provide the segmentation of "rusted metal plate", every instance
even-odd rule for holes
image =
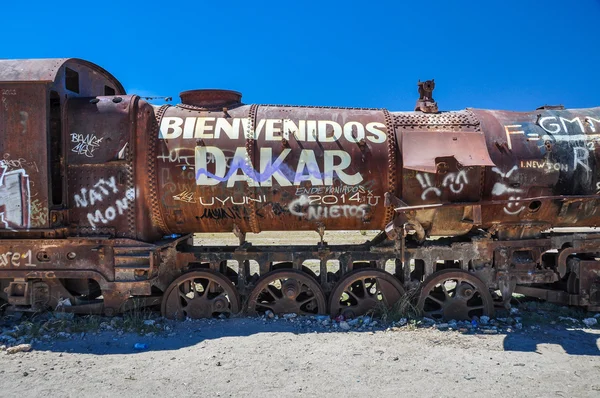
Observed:
[[[273,170],[259,177],[264,179],[256,189],[257,196],[266,202],[262,205],[256,203],[257,208],[263,209],[263,219],[259,221],[267,229],[315,229],[321,224],[327,229],[381,229],[385,212],[383,196],[387,189],[388,160],[387,155],[387,135],[383,112],[371,110],[336,110],[330,109],[263,106],[258,108],[257,120],[264,120],[267,132],[274,126],[273,136],[264,133],[256,139],[255,164],[259,165],[273,158]],[[306,136],[302,126],[306,122]],[[276,214],[281,209],[285,210],[283,214]],[[280,167],[275,162],[282,160]]]
[[[67,104],[71,116],[68,121],[67,132],[67,148],[70,219],[80,234],[89,235],[107,234],[122,237],[135,237],[135,201],[136,191],[134,183],[132,156],[130,152],[132,131],[132,114],[136,108],[131,96],[123,96],[119,102],[114,102],[111,97],[102,97],[96,103],[85,99],[72,99]]]
[[[437,168],[437,163],[436,159],[444,157],[454,157],[458,163],[465,167],[472,166],[496,166],[490,158],[487,148],[484,134],[477,132],[441,132],[419,131],[402,131],[402,146],[403,168],[430,173],[435,173]]]
[[[0,230],[45,228],[49,227],[48,166],[47,134],[46,133],[48,105],[46,101],[46,90],[44,85],[31,85],[0,83]]]
[[[58,71],[63,64],[69,59],[65,58],[56,58],[54,59],[37,59],[15,60],[0,60],[0,81],[23,82],[54,82]]]
[[[484,218],[489,222],[547,221],[556,226],[585,226],[600,225],[600,215],[595,210],[594,197],[599,191],[600,174],[598,170],[600,134],[600,108],[569,110],[541,109],[531,113],[473,110],[482,123],[491,157],[497,166],[486,172],[484,200],[511,200],[510,204],[484,210]],[[552,200],[527,200],[527,198],[573,196],[589,196],[578,200],[576,204]]]
[[[183,106],[168,109],[161,121],[157,160],[158,188],[169,231],[180,233],[203,231],[231,231],[237,227],[243,232],[265,230],[314,229],[322,224],[326,229],[365,229],[382,228],[384,214],[383,193],[388,190],[387,183],[390,171],[387,146],[388,135],[383,112],[375,110],[351,110],[280,106],[240,106],[226,110],[210,111]]]
[[[60,240],[4,240],[0,245],[0,272],[21,270],[27,272],[70,271],[74,270],[85,271],[94,271],[99,273],[108,281],[114,280],[112,243],[99,240],[72,240],[68,241]]]
[[[79,92],[70,92],[71,95],[104,95],[104,85],[108,84],[114,89],[116,94],[124,94],[125,90],[118,80],[105,70],[97,65],[81,59],[71,58],[55,58],[51,59],[4,60],[0,60],[0,82],[47,83],[57,86],[65,86],[65,68],[68,67],[80,74],[79,79],[82,84],[79,85]]]

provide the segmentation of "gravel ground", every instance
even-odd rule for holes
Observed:
[[[286,397],[291,396],[352,396],[487,397],[491,395],[537,397],[600,397],[600,317],[579,310],[534,302],[521,302],[516,309],[491,320],[481,318],[475,322],[434,323],[427,320],[402,320],[392,323],[366,318],[350,321],[325,318],[241,318],[177,322],[161,319],[154,313],[136,314],[113,318],[89,317],[65,318],[65,314],[47,314],[14,319],[9,316],[0,317],[0,366],[0,397],[59,396],[63,397],[218,396]],[[326,240],[333,244],[365,241],[376,235],[372,230],[361,233],[326,233]],[[264,234],[250,239],[256,244],[280,244],[281,235]],[[221,235],[205,234],[196,236],[197,244],[223,244]],[[316,234],[306,234],[299,242],[314,244]],[[135,343],[146,344],[147,348],[135,349]],[[29,352],[8,353],[21,348]]]
[[[550,324],[515,327],[519,323],[491,321],[486,325],[468,328],[468,323],[434,324],[424,321],[399,322],[394,326],[365,322],[342,329],[343,323],[312,318],[269,319],[251,318],[173,322],[158,318],[137,322],[138,333],[126,332],[121,319],[100,318],[87,332],[75,330],[74,319],[67,322],[48,317],[4,327],[3,337],[16,329],[26,333],[8,343],[14,345],[30,338],[32,325],[45,324],[44,334],[33,339],[33,350],[14,354],[0,353],[1,392],[3,397],[54,396],[182,396],[358,396],[481,397],[500,392],[504,396],[551,397],[600,397],[600,353],[598,324],[589,329],[579,321],[566,319]],[[147,349],[135,350],[135,343],[148,344]]]

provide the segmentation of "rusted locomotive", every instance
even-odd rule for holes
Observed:
[[[11,310],[32,311],[58,308],[69,312],[114,314],[139,306],[160,305],[164,316],[200,318],[243,311],[357,316],[382,305],[392,306],[410,290],[419,291],[417,306],[429,317],[463,319],[492,313],[495,304],[508,305],[514,292],[566,304],[600,310],[600,233],[560,231],[561,227],[594,227],[599,224],[600,158],[600,108],[570,110],[546,106],[531,112],[508,112],[470,109],[441,113],[432,97],[433,82],[419,83],[420,100],[412,113],[374,109],[242,104],[240,93],[223,90],[195,90],[181,93],[181,105],[154,106],[135,95],[127,95],[119,81],[101,67],[80,59],[0,60],[0,294]],[[256,246],[246,241],[246,233],[314,231],[320,234],[314,245]],[[379,236],[362,244],[328,245],[322,238],[325,230],[380,230]],[[193,232],[231,232],[240,239],[237,246],[193,246]]]

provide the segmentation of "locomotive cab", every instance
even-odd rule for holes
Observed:
[[[65,154],[73,150],[85,152],[90,150],[85,142],[73,142],[67,129],[66,107],[69,99],[105,95],[125,94],[125,90],[115,78],[103,69],[89,62],[77,59],[37,59],[33,60],[0,60],[0,237],[58,237],[66,235],[60,229],[68,224],[68,208]]]

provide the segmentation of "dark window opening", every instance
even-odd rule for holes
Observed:
[[[62,127],[61,112],[60,97],[58,93],[54,91],[50,91],[50,118],[49,122],[50,138],[50,159],[51,191],[52,203],[55,205],[61,205],[63,201],[62,157],[62,142],[61,138],[62,134]]]
[[[79,73],[69,68],[65,68],[65,88],[70,91],[77,93],[79,93]]]
[[[115,89],[109,86],[104,86],[104,95],[107,96],[111,96],[116,94],[116,93]]]

